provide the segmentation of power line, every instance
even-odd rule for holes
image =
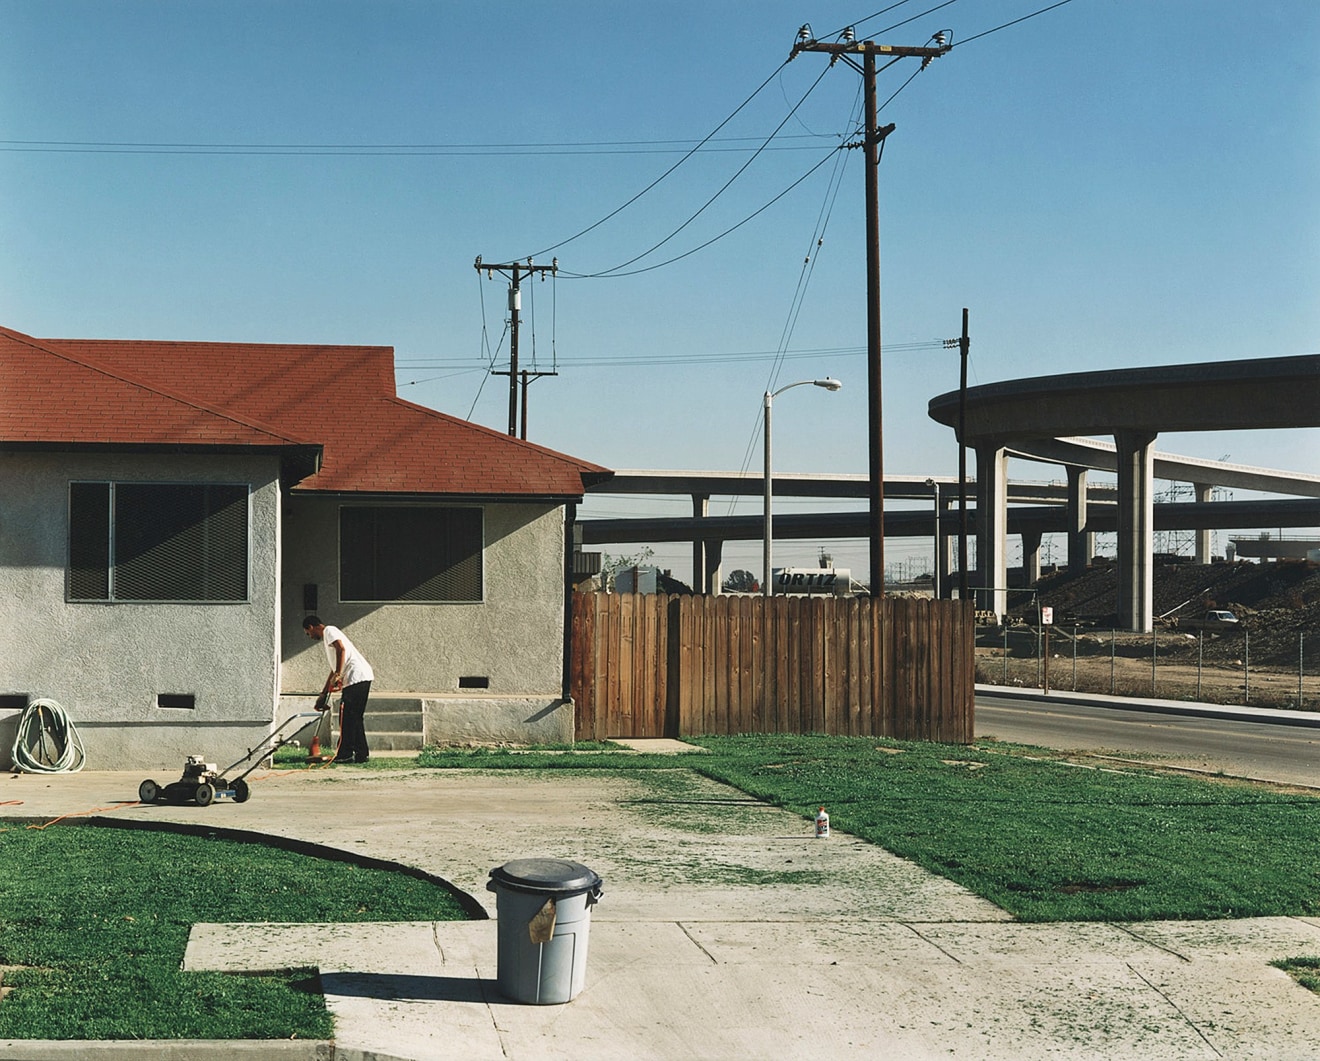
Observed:
[[[1024,22],[1072,2],[1072,0],[1057,0],[1059,1],[1025,15],[965,38],[951,45],[951,48],[961,46]],[[849,28],[853,29],[905,5],[911,0],[897,0],[899,1],[846,27],[826,35],[825,39],[839,36]],[[943,0],[945,1],[920,13],[887,27],[878,33],[887,33],[959,1],[957,0]]]
[[[1058,0],[1060,1],[1026,15],[964,39],[951,47],[956,47],[967,44],[973,41],[1026,21],[1037,16],[1066,5],[1073,0]]]
[[[742,136],[719,138],[709,137],[703,140],[603,141],[488,144],[287,144],[110,142],[34,140],[0,140],[0,151],[39,153],[273,156],[340,157],[357,157],[561,155],[663,154],[684,151],[689,155],[700,146],[718,152],[739,153],[766,149],[752,145],[761,144],[762,137]],[[768,150],[791,151],[811,150],[819,145],[811,143],[781,143]],[[778,139],[816,141],[826,138],[823,134],[792,134]]]
[[[494,351],[490,350],[486,319],[487,321],[484,299],[484,289],[478,272],[478,284],[482,318],[481,340],[484,347],[489,353],[489,357],[483,364],[485,371],[465,420],[470,421],[485,385],[493,372],[498,350],[502,346],[504,338],[508,333],[508,322]]]
[[[731,177],[721,186],[719,190],[704,203],[680,225],[662,240],[646,250],[630,259],[616,266],[587,275],[595,277],[601,277],[607,275],[623,276],[630,275],[635,275],[636,272],[647,271],[661,266],[650,266],[648,270],[638,270],[631,272],[625,272],[627,267],[646,257],[666,244],[681,232],[698,217],[724,193],[751,165],[759,156],[762,151],[758,150],[741,166],[737,169]],[[768,136],[764,138],[763,147],[767,146],[781,131],[796,112],[819,85],[828,71],[824,68],[821,73],[790,111],[782,120],[779,124]],[[722,233],[716,239],[723,238],[742,224],[754,217],[784,194],[785,193],[781,193],[764,206],[741,222]],[[660,264],[665,265],[670,264],[688,255],[709,245],[715,240],[711,240],[692,250],[683,255],[678,256]],[[807,176],[817,168],[824,163],[825,159],[822,159],[821,163],[811,169],[785,191],[789,190]],[[756,91],[759,93],[771,79],[768,78]],[[689,154],[668,172],[672,172],[674,167],[675,168],[692,155]],[[663,176],[651,184],[647,190],[655,185]],[[634,202],[641,194],[645,194],[645,190],[638,196],[628,202]],[[740,107],[746,105],[746,101]],[[731,120],[732,115],[726,121]],[[693,153],[698,149],[694,148]],[[615,214],[619,213],[616,209]]]
[[[756,351],[752,352],[684,354],[669,356],[572,357],[558,362],[559,368],[663,366],[674,365],[765,362],[781,358],[785,360],[861,356],[866,353],[865,347],[848,346],[784,352],[776,351]],[[462,358],[431,358],[401,359],[396,362],[396,370],[431,368],[454,366],[484,367],[484,360],[474,365],[472,357]],[[909,352],[943,349],[943,339],[886,344],[886,351]]]
[[[733,111],[724,119],[704,138],[696,143],[685,155],[653,181],[618,207],[585,228],[565,239],[533,253],[530,257],[538,257],[551,251],[556,250],[590,232],[619,214],[652,190],[692,157],[699,150],[714,139],[716,134],[744,109],[782,70],[789,60],[785,60]]]
[[[588,274],[565,274],[568,279],[602,278],[609,279],[632,276],[656,270],[678,262],[712,245],[748,223],[772,206],[813,174],[829,160],[832,155],[827,155],[781,191],[750,214],[711,238],[667,260],[633,270],[621,271],[608,270],[604,273]],[[636,261],[650,253],[687,225],[682,226],[663,241],[632,260]],[[623,269],[622,265],[613,269]]]
[[[824,240],[824,235],[842,184],[842,177],[847,157],[847,153],[840,153],[836,167],[826,191],[802,268],[767,381],[765,392],[773,391],[783,365],[790,357],[788,347],[805,299],[807,290]],[[745,472],[749,467],[762,432],[764,413],[763,407],[758,407],[739,471]],[[860,109],[861,94],[859,89],[853,105],[854,113]],[[858,347],[858,354],[865,351]],[[731,501],[729,512],[733,510]]]

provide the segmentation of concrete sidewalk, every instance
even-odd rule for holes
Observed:
[[[198,925],[183,959],[187,968],[263,969],[303,962],[318,966],[337,1030],[335,1044],[0,1043],[0,1057],[311,1057],[344,1059],[743,1058],[1314,1058],[1320,1041],[1320,1001],[1267,962],[1320,951],[1320,919],[1277,918],[1196,923],[1026,925],[950,883],[849,835],[837,812],[831,839],[815,841],[811,823],[703,779],[665,791],[628,778],[337,769],[255,776],[251,801],[200,807],[132,806],[140,776],[114,773],[0,778],[0,800],[9,814],[42,819],[99,808],[107,816],[233,828],[314,842],[423,869],[456,884],[493,914],[495,897],[484,889],[490,868],[520,857],[557,857],[583,862],[604,877],[604,896],[592,915],[586,989],[571,1004],[541,1007],[509,1003],[495,991],[495,921],[324,926]]]

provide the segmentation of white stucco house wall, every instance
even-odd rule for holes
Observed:
[[[425,741],[570,739],[574,715],[565,680],[565,608],[571,569],[571,520],[587,485],[609,478],[607,469],[403,401],[396,396],[391,347],[36,339],[0,327],[0,762],[8,766],[18,716],[34,698],[61,703],[86,745],[88,768],[151,769],[166,778],[191,753],[226,766],[312,700],[326,678],[325,653],[301,631],[308,612],[344,629],[376,668],[371,701],[419,713]]]

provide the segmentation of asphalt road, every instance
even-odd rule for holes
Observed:
[[[1320,788],[1320,729],[1258,721],[1240,721],[1143,711],[1138,704],[1131,707],[1090,706],[1047,699],[1026,701],[977,693],[975,735],[1054,749],[1098,751],[1122,757],[1125,752],[1158,757],[1170,765],[1248,778]]]

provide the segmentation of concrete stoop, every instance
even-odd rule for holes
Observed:
[[[465,693],[426,693],[398,695],[372,695],[368,702],[365,720],[368,744],[372,751],[418,753],[429,743],[565,743],[574,739],[574,706],[571,700],[543,694],[473,695]],[[311,709],[314,697],[290,695],[281,698],[281,716]],[[337,747],[339,711],[331,711],[332,742]]]
[[[365,718],[367,742],[372,751],[388,752],[393,751],[420,752],[424,746],[422,701],[418,698],[400,697],[371,697],[368,702]],[[337,711],[333,723],[333,737],[337,745],[339,736]]]

